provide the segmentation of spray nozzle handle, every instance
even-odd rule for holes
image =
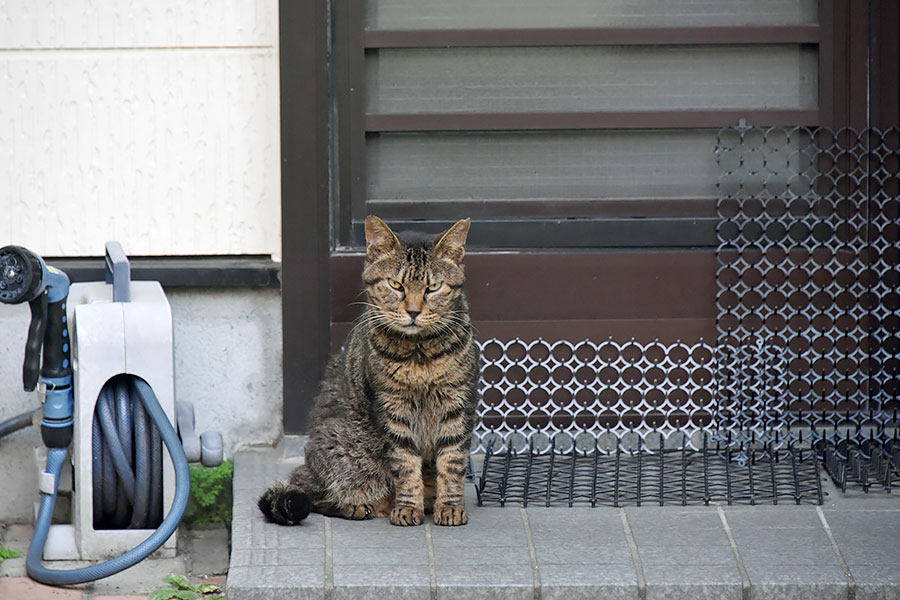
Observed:
[[[31,313],[31,321],[29,327],[25,350],[25,356],[23,366],[23,386],[26,391],[33,392],[37,384],[41,369],[41,353],[47,325],[48,303],[47,294],[42,294],[29,302]]]

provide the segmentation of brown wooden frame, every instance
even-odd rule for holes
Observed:
[[[331,146],[329,135],[330,110],[328,76],[328,0],[304,0],[304,2],[279,2],[281,125],[282,237],[283,369],[283,423],[286,432],[297,433],[306,429],[307,419],[329,349],[330,314],[329,279],[329,154]]]
[[[769,126],[816,125],[818,121],[818,110],[766,109],[749,110],[719,109],[680,109],[676,110],[554,112],[478,113],[443,113],[437,114],[417,113],[366,114],[364,121],[366,133],[429,131],[501,131],[615,129],[672,129],[719,128],[735,125],[741,118],[750,123],[762,123]]]

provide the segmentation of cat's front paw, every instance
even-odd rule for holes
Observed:
[[[460,506],[453,506],[444,505],[440,506],[435,506],[434,513],[434,524],[444,526],[454,526],[465,525],[468,521],[467,513],[464,507]]]
[[[424,511],[415,507],[407,506],[397,506],[392,509],[390,516],[390,522],[395,525],[404,526],[421,525],[424,521]]]

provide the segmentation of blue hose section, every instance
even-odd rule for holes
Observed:
[[[176,530],[186,507],[190,491],[190,473],[187,460],[179,438],[148,384],[139,378],[134,378],[134,385],[139,397],[151,419],[158,429],[174,463],[176,486],[172,507],[158,528],[146,539],[133,549],[118,557],[89,567],[67,570],[56,570],[45,568],[40,562],[51,522],[59,479],[67,454],[67,449],[48,449],[46,472],[53,474],[55,482],[53,494],[43,494],[39,514],[26,560],[26,569],[29,576],[39,582],[51,585],[72,585],[105,578],[137,564],[161,546]]]

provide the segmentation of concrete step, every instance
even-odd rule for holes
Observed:
[[[844,495],[829,485],[825,506],[652,506],[612,508],[477,507],[472,485],[468,490],[469,525],[454,528],[438,527],[429,522],[419,528],[392,527],[386,519],[355,522],[312,515],[300,526],[287,527],[266,523],[255,506],[256,499],[273,480],[286,475],[300,462],[272,452],[246,452],[235,457],[233,538],[227,593],[228,600],[253,600],[291,598],[367,599],[446,598],[533,599],[616,598],[720,598],[875,599],[900,598],[900,496],[854,493]]]

